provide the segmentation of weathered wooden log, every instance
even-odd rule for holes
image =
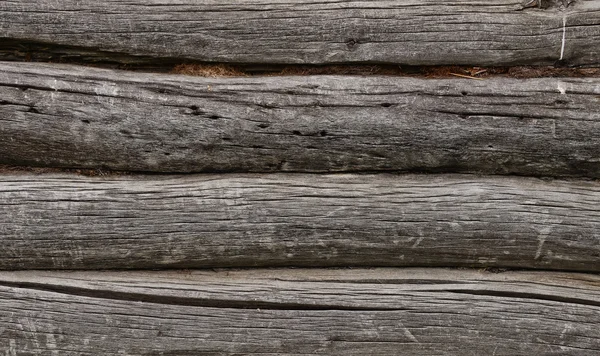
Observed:
[[[312,270],[276,270],[169,273],[165,272],[97,272],[93,273],[47,272],[0,273],[0,353],[8,355],[50,354],[71,355],[230,355],[236,354],[287,355],[325,354],[330,355],[572,355],[600,355],[600,277],[582,274],[513,272],[493,274],[470,271],[426,269]]]
[[[502,174],[600,177],[600,117],[598,113],[600,79],[493,79],[482,81],[457,79],[433,80],[393,77],[339,77],[335,76],[210,78],[124,72],[72,66],[0,63],[0,163],[8,164],[92,168],[100,167],[117,170],[175,172],[259,172],[290,171],[301,172],[384,171],[470,172]]]
[[[133,55],[244,63],[309,63],[313,64],[350,62],[394,63],[414,65],[462,64],[488,65],[553,64],[557,62],[575,65],[599,64],[600,32],[597,25],[600,18],[598,1],[539,0],[541,1],[499,0],[491,2],[476,2],[464,0],[408,1],[367,1],[263,0],[207,1],[185,0],[166,2],[151,0],[107,2],[89,0],[63,1],[40,0],[34,2],[21,0],[0,2],[0,37],[12,41],[28,41],[43,44],[48,52],[73,57],[73,46],[81,47],[81,57],[90,57],[90,49],[96,50],[98,59],[111,60],[109,52],[115,52],[114,61],[122,60],[121,52]],[[534,5],[541,2],[541,9]]]
[[[69,174],[4,174],[0,179],[0,269],[121,269],[280,266],[447,266],[537,268],[600,272],[600,184],[595,182],[544,181],[532,178],[484,177],[445,175],[308,175],[300,174],[238,175],[86,177]]]

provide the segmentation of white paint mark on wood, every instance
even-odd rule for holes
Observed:
[[[553,227],[549,226],[548,227],[544,227],[539,230],[538,241],[538,247],[536,252],[535,257],[536,260],[540,258],[541,256],[543,247],[546,241],[548,236],[550,233]]]
[[[572,328],[573,330],[573,326],[571,324],[567,323],[566,322],[564,328],[561,333],[560,338],[563,339]]]
[[[563,18],[563,28],[562,39],[561,52],[559,60],[563,60],[564,56],[565,45],[566,41],[566,22],[567,20],[565,15]]]
[[[58,350],[57,349],[57,344],[54,336],[52,333],[48,333],[47,335],[46,333],[46,349],[51,351],[51,355],[54,356],[58,356],[59,354]]]
[[[416,238],[416,240],[412,246],[414,248],[418,247],[421,242],[425,239],[425,236],[420,236]]]
[[[17,354],[17,344],[15,339],[10,339],[9,342],[9,348],[6,354],[8,356],[16,356]]]
[[[413,342],[416,343],[420,344],[420,342],[418,340],[410,331],[401,321],[398,321],[398,326],[403,329],[403,332],[406,337]]]
[[[492,264],[497,262],[497,258],[480,257],[478,260],[479,263],[482,264]]]

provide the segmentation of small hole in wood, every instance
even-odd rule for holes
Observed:
[[[392,104],[390,103],[382,103],[381,105],[382,107],[386,107],[387,108],[392,106]]]
[[[225,141],[230,141],[233,140],[229,137],[223,137],[222,140]]]
[[[34,107],[30,107],[28,110],[28,112],[33,113],[39,114],[40,112],[35,108]]]
[[[166,156],[170,156],[170,153],[166,152],[164,152],[165,157]]]
[[[492,145],[488,145],[488,148],[493,149],[493,146]]]
[[[319,133],[321,137],[323,137],[327,136],[328,132],[327,134],[327,131],[323,130],[322,129]]]
[[[193,105],[189,107],[192,111],[192,115],[199,115],[206,114],[202,111],[201,111],[199,107],[195,105]]]
[[[210,119],[215,120],[219,119],[220,117],[217,115],[213,115],[209,117]]]
[[[271,125],[267,123],[263,123],[256,125],[260,128],[267,128]]]
[[[300,136],[301,135],[303,134],[299,131],[295,130],[291,132],[293,133],[292,134]]]
[[[86,119],[84,119],[82,120],[80,121],[86,124],[90,124],[90,121]]]
[[[466,91],[461,91],[461,95],[463,96],[467,96],[468,94],[468,92]]]

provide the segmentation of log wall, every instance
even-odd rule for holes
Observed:
[[[461,355],[600,355],[600,80],[597,76],[600,54],[600,2],[593,0],[497,0],[489,3],[466,0],[319,0],[202,0],[32,1],[0,1],[0,354],[5,356],[56,355]],[[514,65],[520,65],[530,78],[514,78]],[[234,77],[196,77],[221,73]]]

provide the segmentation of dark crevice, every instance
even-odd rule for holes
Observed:
[[[530,299],[566,303],[598,307],[600,305],[600,301],[597,301],[574,297],[567,297],[563,296],[533,293],[506,291],[477,290],[457,289],[449,289],[445,292],[474,295],[510,298]],[[437,292],[437,290],[432,290],[432,292]]]
[[[17,88],[23,90],[27,90],[32,89],[42,91],[58,93],[63,92],[63,93],[78,94],[84,94],[93,95],[99,97],[115,98],[115,96],[95,93],[93,94],[80,91],[72,90],[64,88],[58,89],[54,89],[49,87],[20,84],[0,83],[0,87],[8,87]],[[23,104],[17,104],[20,105],[25,105]]]
[[[270,109],[281,108],[277,106],[276,105],[266,104],[265,104],[253,104],[255,105],[262,108]]]
[[[173,72],[178,65],[214,65],[218,62],[197,61],[188,58],[135,55],[122,52],[108,51],[97,48],[83,46],[63,45],[49,42],[25,40],[10,38],[0,38],[0,61],[9,61],[76,64],[96,67],[159,73]],[[472,67],[478,64],[456,66],[442,65],[408,65],[403,63],[373,62],[334,62],[326,64],[301,64],[295,65],[280,63],[250,63],[238,62],[226,64],[242,75],[278,74],[283,75],[383,75],[434,78],[462,79],[452,74],[470,75]],[[555,62],[554,66],[532,66],[520,65],[489,67],[479,67],[481,72],[477,77],[507,76],[517,78],[562,77],[600,77],[600,68],[594,68],[590,65],[577,67],[563,60]],[[360,39],[350,38],[344,42],[350,51],[355,50],[360,44]],[[162,94],[169,94],[169,89],[147,89]],[[318,89],[313,86],[307,86],[306,89]],[[268,108],[273,108],[268,105],[256,104]],[[21,90],[28,90],[26,86]]]
[[[5,100],[0,100],[0,106],[8,105],[19,106],[29,106],[26,104],[22,103],[12,102]]]
[[[82,46],[64,45],[58,45],[53,43],[38,41],[32,41],[9,38],[0,38],[0,60],[5,61],[16,61],[35,62],[66,63],[88,65],[107,68],[134,70],[142,70],[162,72],[170,71],[176,65],[181,63],[181,59],[173,58],[163,58],[148,56],[138,56],[125,53],[106,51],[95,48]]]
[[[267,163],[263,166],[256,169],[238,168],[228,168],[208,167],[198,171],[174,171],[168,172],[136,170],[118,170],[97,166],[85,166],[65,167],[46,165],[40,165],[35,162],[6,162],[0,163],[0,174],[25,172],[36,173],[68,173],[86,176],[134,175],[157,176],[172,176],[177,175],[181,176],[214,174],[221,173],[255,174],[256,175],[277,173],[282,175],[293,174],[332,175],[342,175],[349,174],[362,175],[385,174],[395,175],[418,174],[444,174],[469,175],[477,177],[486,176],[518,177],[522,178],[539,179],[549,181],[555,180],[568,181],[596,181],[597,179],[589,176],[575,173],[571,174],[538,174],[534,172],[520,173],[512,171],[490,171],[484,174],[479,171],[456,166],[424,167],[414,167],[407,169],[388,168],[374,169],[334,169],[326,170],[292,169],[282,170],[285,162],[279,164]],[[370,152],[373,157],[384,158],[388,156]],[[234,140],[227,136],[220,139],[224,141]],[[153,153],[149,149],[144,153]]]
[[[463,119],[467,119],[474,116],[479,116],[492,117],[512,119],[522,120],[526,118],[524,117],[516,114],[497,112],[483,112],[471,111],[467,111],[435,110],[430,110],[424,109],[430,112],[442,114],[455,115]],[[530,115],[526,117],[532,119],[553,120],[554,118],[546,116],[538,115]]]
[[[298,130],[294,130],[293,129],[292,134],[296,136],[316,137],[325,137],[329,135],[328,131],[324,130],[320,130],[315,132],[313,131],[305,133],[302,132]]]
[[[186,297],[165,296],[113,291],[98,290],[75,287],[54,285],[49,285],[38,283],[20,282],[6,282],[2,281],[0,286],[12,288],[20,288],[76,296],[114,300],[151,303],[155,304],[218,308],[239,309],[289,310],[322,310],[330,311],[334,310],[355,311],[399,311],[408,309],[391,307],[389,308],[359,307],[322,304],[286,303],[247,300],[243,301],[220,299],[190,298]]]
[[[372,307],[350,306],[331,304],[317,304],[274,302],[251,300],[240,300],[214,299],[172,296],[150,295],[141,293],[100,290],[69,286],[52,285],[30,282],[12,282],[2,281],[0,286],[12,288],[20,288],[85,297],[158,304],[218,308],[241,309],[290,310],[336,310],[359,311],[393,311],[408,310],[407,308],[387,307]],[[564,303],[596,307],[600,307],[600,301],[581,298],[535,293],[494,290],[446,289],[420,289],[417,291],[437,294],[452,293],[479,296],[485,296],[503,298],[528,299],[536,301],[544,301]],[[432,281],[437,285],[442,285],[446,283],[456,283],[456,281]],[[416,284],[400,281],[392,284]],[[391,284],[386,281],[378,281],[378,283]],[[424,282],[429,283],[425,281],[419,281],[422,286]],[[336,282],[334,281],[322,281],[325,282]]]

